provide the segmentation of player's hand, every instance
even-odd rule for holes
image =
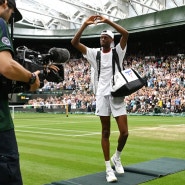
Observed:
[[[101,23],[104,22],[104,17],[99,15],[94,15],[92,16],[91,16],[85,21],[86,25],[95,24]]]
[[[107,19],[103,16],[99,15],[96,15],[92,16],[88,19],[91,20],[91,23],[96,25],[96,24],[100,23],[104,23],[106,20]]]

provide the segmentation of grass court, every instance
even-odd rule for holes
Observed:
[[[21,167],[24,185],[41,185],[53,182],[64,180],[104,171],[105,169],[103,155],[101,148],[100,137],[101,139],[101,127],[99,117],[92,115],[82,114],[84,115],[70,114],[68,117],[64,114],[42,113],[15,113],[14,123],[19,147]],[[151,160],[162,157],[167,157],[185,159],[185,117],[145,116],[128,116],[129,136],[123,152],[122,159],[123,166]],[[185,180],[185,171],[183,171],[178,173],[144,183],[144,185],[182,185]],[[111,136],[110,140],[111,144],[111,156],[114,152],[117,144],[118,130],[115,120],[112,117]]]

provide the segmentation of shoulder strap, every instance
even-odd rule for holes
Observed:
[[[121,67],[120,66],[119,59],[118,55],[116,51],[116,48],[113,48],[112,51],[113,55],[112,53],[112,63],[113,73],[114,76],[115,72],[115,64],[116,62],[119,72],[121,72]]]
[[[98,52],[97,50],[96,62],[97,60],[98,73],[98,79],[99,81],[100,72],[100,68],[101,54],[101,50],[99,50]]]
[[[122,74],[121,71],[121,69],[119,59],[118,53],[116,52],[116,48],[113,48],[112,51],[112,62],[113,76],[113,85],[115,85],[114,79],[115,69],[115,62],[117,65],[118,69],[121,74]],[[124,67],[123,65],[123,69],[126,69]]]
[[[121,66],[120,68],[119,58],[117,52],[116,53],[116,48],[113,48],[112,51],[113,55],[112,53],[112,61],[113,75],[115,74],[115,64],[116,62],[119,72],[121,72]],[[96,62],[97,60],[98,72],[98,81],[99,79],[100,74],[100,70],[101,64],[100,66],[101,56],[101,50],[99,50],[98,52],[97,50]]]

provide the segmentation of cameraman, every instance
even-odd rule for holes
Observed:
[[[14,51],[7,24],[13,20],[11,16],[14,15],[15,21],[21,20],[22,17],[16,6],[15,0],[0,0],[0,185],[22,185],[22,179],[20,170],[19,157],[18,149],[15,135],[14,126],[11,116],[8,103],[8,92],[7,88],[6,83],[11,80],[25,82],[30,85],[30,91],[35,91],[40,85],[40,81],[38,75],[41,72],[37,71],[32,73],[24,68],[17,62],[13,59],[14,55]]]

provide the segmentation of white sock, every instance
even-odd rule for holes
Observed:
[[[105,161],[106,171],[112,169],[111,166],[110,159],[109,161]]]
[[[119,159],[121,155],[121,151],[120,153],[117,149],[115,153],[116,158],[118,158]]]

